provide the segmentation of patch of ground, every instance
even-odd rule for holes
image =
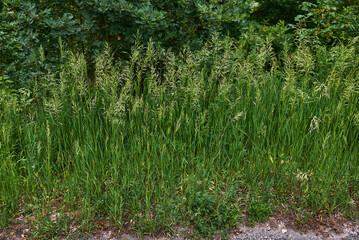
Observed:
[[[307,217],[300,213],[295,213],[288,211],[285,213],[281,212],[277,212],[271,215],[266,223],[258,223],[250,228],[248,219],[236,229],[231,231],[228,238],[232,240],[268,239],[279,240],[284,240],[288,239],[301,240],[341,239],[346,240],[359,240],[359,223],[355,223],[338,214],[333,214],[329,216],[325,215],[314,217]],[[54,236],[53,239],[60,239],[109,240],[136,240],[140,239],[149,240],[165,240],[169,239],[178,240],[190,239],[191,230],[179,227],[174,229],[175,234],[171,237],[163,234],[140,237],[134,232],[124,229],[120,230],[109,227],[109,222],[97,220],[94,220],[95,229],[85,236],[81,231],[81,227],[74,224],[69,225],[65,234]],[[6,229],[0,229],[0,240],[15,239],[15,240],[26,239],[33,239],[34,225],[34,216],[29,216],[19,212],[19,215],[14,219],[14,223]],[[60,219],[60,215],[54,210],[50,215],[50,225],[55,225]],[[69,213],[61,217],[70,218],[76,213]],[[214,237],[214,239],[222,239],[219,237]]]
[[[240,225],[238,229],[232,231],[228,238],[231,240],[249,240],[253,239],[282,240],[292,239],[297,240],[315,240],[328,239],[359,240],[359,224],[355,224],[350,222],[344,222],[333,217],[323,220],[321,224],[316,225],[315,228],[309,220],[308,225],[308,230],[301,229],[288,218],[284,218],[284,216],[278,213],[270,217],[266,223],[258,223],[251,227],[247,225]],[[56,239],[73,239],[96,240],[137,240],[141,239],[146,240],[179,240],[190,239],[186,236],[188,232],[186,229],[180,228],[176,228],[177,234],[170,237],[168,236],[150,236],[138,237],[135,233],[127,231],[119,231],[115,229],[107,228],[100,228],[92,232],[91,236],[81,237],[73,233],[66,236],[57,236]],[[31,239],[31,228],[29,224],[23,223],[19,224],[15,224],[6,229],[1,231],[0,236],[0,240],[11,239],[17,240],[24,239]],[[215,238],[213,239],[220,239],[220,237]]]

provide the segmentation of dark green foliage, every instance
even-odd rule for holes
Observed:
[[[87,64],[87,84],[93,85],[95,68],[94,62],[95,56],[102,52],[106,44],[110,45],[116,58],[128,59],[129,53],[137,37],[144,45],[152,38],[158,47],[170,48],[176,52],[180,51],[184,45],[188,44],[193,49],[199,49],[214,32],[237,37],[243,33],[248,27],[250,19],[262,23],[272,24],[280,22],[293,23],[297,20],[307,23],[304,27],[308,29],[308,34],[319,36],[322,41],[331,43],[336,40],[343,40],[357,35],[358,29],[358,8],[354,1],[346,0],[339,1],[315,0],[304,3],[300,1],[272,0],[267,1],[261,0],[257,1],[247,0],[236,1],[204,0],[164,0],[119,0],[115,1],[101,0],[81,0],[77,1],[69,0],[28,0],[24,1],[2,1],[0,7],[0,74],[8,76],[13,82],[11,86],[15,88],[25,87],[32,88],[37,80],[58,75],[62,67],[62,63],[68,59],[66,50],[83,53]],[[43,50],[38,51],[41,45]]]
[[[295,18],[300,12],[300,5],[301,1],[295,0],[257,0],[254,5],[255,9],[252,14],[252,18],[256,20],[261,22],[265,22],[270,24],[274,24],[282,20],[288,23],[293,23]]]
[[[308,34],[318,36],[322,42],[330,44],[339,40],[341,41],[345,41],[357,36],[359,31],[359,6],[357,1],[353,0],[310,0],[306,1],[288,0],[259,0],[253,2],[253,11],[250,18],[259,22],[272,25],[277,23],[280,21],[291,24],[299,23],[298,25],[302,28],[308,30]]]
[[[318,37],[323,43],[332,43],[340,41],[348,41],[358,36],[359,30],[359,5],[354,3],[354,1],[347,1],[341,0],[337,1],[329,0],[320,0],[315,4],[304,2],[301,7],[303,14],[297,16],[295,21],[298,21],[300,27],[305,28],[305,31],[309,34]]]
[[[250,11],[249,0],[236,1],[232,0],[223,2],[218,0],[211,1],[197,0],[186,1],[180,0],[173,1],[151,0],[120,0],[116,1],[100,0],[81,0],[77,1],[67,0],[54,0],[48,1],[33,0],[11,1],[5,2],[1,13],[0,37],[1,51],[0,73],[9,75],[17,87],[25,86],[34,82],[39,72],[48,74],[58,72],[60,65],[58,39],[62,39],[65,49],[84,53],[87,64],[87,73],[91,83],[94,79],[94,57],[103,50],[105,45],[109,43],[116,57],[127,58],[129,50],[134,45],[136,35],[144,44],[151,38],[159,45],[179,50],[185,43],[198,48],[214,31],[238,33],[243,27],[243,20]],[[41,44],[44,49],[44,56],[46,60],[46,65],[38,66],[35,53]]]

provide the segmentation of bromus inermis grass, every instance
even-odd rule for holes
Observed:
[[[19,210],[43,219],[58,211],[62,212],[63,225],[53,229],[66,229],[67,224],[79,224],[85,229],[91,228],[94,219],[102,217],[113,226],[133,229],[142,234],[163,230],[172,231],[175,224],[193,223],[199,234],[210,233],[236,226],[242,215],[240,206],[248,199],[261,199],[246,203],[253,219],[261,219],[271,213],[270,207],[279,199],[287,199],[315,212],[353,211],[359,207],[352,202],[358,198],[359,182],[359,146],[359,83],[357,50],[352,46],[335,46],[327,49],[319,46],[311,48],[304,38],[298,38],[296,50],[290,50],[288,42],[283,42],[283,50],[279,55],[274,52],[271,38],[262,39],[261,47],[248,48],[248,43],[235,43],[231,40],[215,38],[201,50],[193,52],[186,48],[178,55],[165,51],[156,50],[151,42],[147,47],[136,45],[129,61],[114,63],[109,50],[96,59],[96,82],[92,87],[87,86],[86,63],[83,55],[74,55],[57,79],[44,79],[43,89],[32,93],[33,103],[21,107],[22,96],[5,98],[1,106],[0,151],[0,222],[2,227],[12,222]],[[211,218],[216,224],[209,223],[205,218]]]

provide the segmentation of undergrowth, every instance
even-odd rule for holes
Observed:
[[[348,214],[356,210],[359,186],[358,156],[359,120],[358,50],[352,45],[327,47],[312,44],[299,34],[294,43],[283,41],[275,44],[281,49],[279,53],[273,50],[273,37],[261,38],[249,35],[247,41],[237,42],[215,38],[199,51],[193,52],[185,48],[180,55],[175,55],[169,51],[156,50],[151,44],[145,48],[139,45],[134,47],[129,61],[113,62],[109,49],[96,59],[96,82],[89,87],[84,56],[75,54],[58,77],[39,79],[34,90],[1,96],[0,157],[0,226],[5,227],[12,223],[20,210],[33,218],[35,237],[52,237],[55,232],[68,233],[72,225],[78,225],[82,231],[97,226],[100,215],[109,226],[133,230],[142,235],[161,231],[172,232],[177,224],[193,226],[193,236],[207,236],[224,232],[236,226],[247,212],[251,221],[264,221],[271,213],[277,199],[286,199],[314,212],[331,212],[339,210]]]

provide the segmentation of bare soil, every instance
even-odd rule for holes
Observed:
[[[264,223],[258,223],[251,227],[246,223],[239,225],[237,229],[231,231],[228,238],[232,240],[257,239],[271,239],[276,240],[293,239],[297,240],[304,239],[312,240],[329,239],[359,240],[359,223],[351,222],[338,214],[327,217],[324,216],[313,219],[306,219],[305,222],[298,222],[298,216],[289,214],[275,213]],[[190,230],[179,227],[175,228],[176,235],[167,236],[162,233],[155,235],[141,237],[132,232],[125,229],[120,230],[107,227],[106,223],[99,222],[96,229],[90,234],[81,237],[77,234],[81,229],[77,226],[71,226],[68,235],[59,235],[52,239],[80,239],[93,240],[97,239],[106,240],[136,240],[140,239],[147,240],[169,240],[167,239],[179,240],[190,239]],[[11,239],[32,239],[30,219],[26,219],[26,216],[20,215],[16,220],[17,224],[15,224],[6,229],[0,229],[0,240]],[[218,236],[214,236],[213,239],[222,239]],[[55,213],[52,220],[56,221],[56,215]]]

